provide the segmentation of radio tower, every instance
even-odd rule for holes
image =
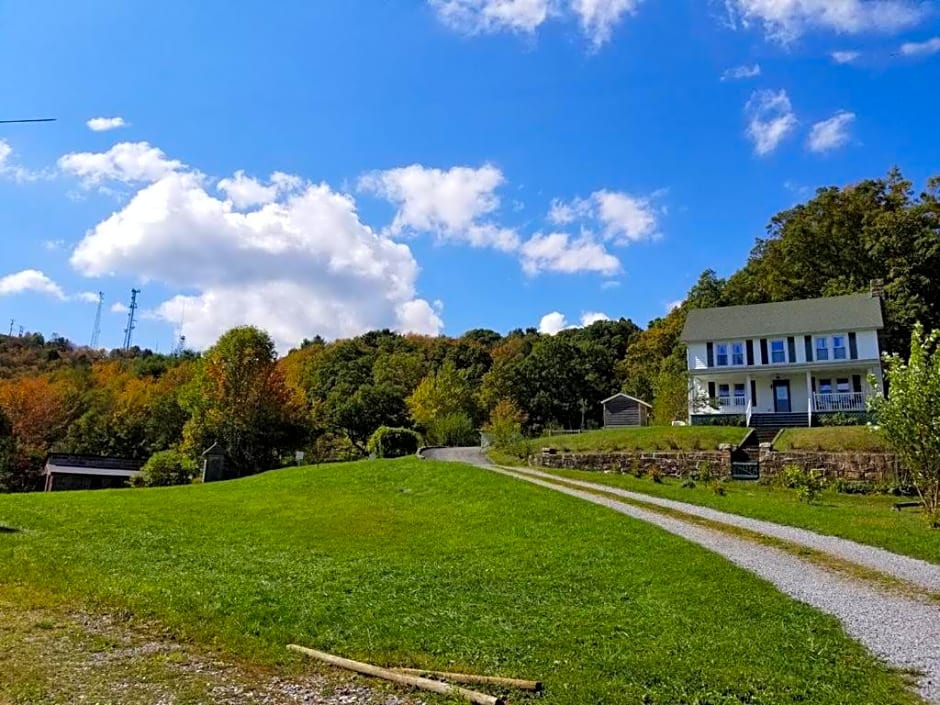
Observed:
[[[123,350],[129,350],[132,343],[133,333],[135,326],[135,314],[138,306],[137,301],[137,295],[142,292],[137,289],[132,289],[128,315],[128,321],[127,326],[124,332],[125,333],[123,345]]]
[[[98,347],[100,332],[100,328],[104,296],[103,292],[99,291],[98,294],[98,301],[95,319],[90,343],[90,347],[94,349]]]

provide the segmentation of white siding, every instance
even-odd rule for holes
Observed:
[[[690,343],[688,346],[688,353],[689,369],[707,369],[707,343]]]
[[[880,360],[877,332],[873,331],[860,331],[856,333],[857,345],[858,359],[867,360]]]

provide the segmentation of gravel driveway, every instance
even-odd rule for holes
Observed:
[[[478,448],[428,450],[424,455],[429,458],[473,464],[507,476],[588,501],[652,524],[704,547],[773,584],[785,594],[838,618],[850,635],[892,666],[918,672],[917,689],[921,696],[932,702],[940,702],[940,605],[922,598],[902,596],[871,583],[828,570],[785,551],[753,542],[736,536],[585,491],[556,484],[536,476],[527,469],[525,474],[510,469],[492,466]],[[815,535],[814,541],[829,538]],[[606,493],[612,488],[599,486]]]

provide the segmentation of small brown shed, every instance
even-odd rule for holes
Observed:
[[[604,412],[604,428],[635,427],[648,425],[651,405],[644,401],[621,392],[614,395],[602,401]]]
[[[141,462],[133,460],[117,458],[56,453],[52,453],[48,456],[43,473],[45,480],[45,491],[104,489],[126,487],[132,478],[140,474]]]

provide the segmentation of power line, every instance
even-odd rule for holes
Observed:
[[[51,122],[56,121],[56,118],[35,118],[31,119],[22,119],[4,120],[0,120],[0,124],[28,123],[34,123]]]

